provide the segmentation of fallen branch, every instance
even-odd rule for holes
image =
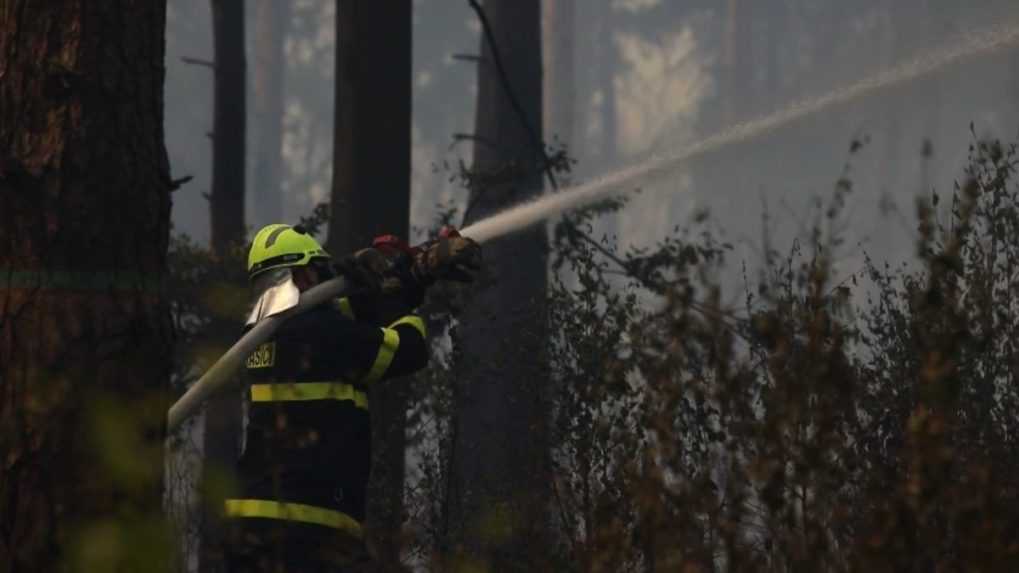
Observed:
[[[182,62],[192,65],[196,65],[200,66],[207,67],[214,70],[216,67],[215,62],[184,56],[180,58]]]

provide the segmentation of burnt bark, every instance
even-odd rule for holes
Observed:
[[[602,138],[600,151],[602,168],[608,169],[617,162],[618,151],[618,120],[615,78],[616,71],[619,66],[618,48],[614,39],[616,28],[612,0],[606,0],[601,7],[598,24],[598,36],[603,39],[599,44],[600,51],[599,58],[599,88],[602,92],[601,112]]]
[[[886,118],[884,125],[885,135],[882,171],[882,179],[892,193],[900,188],[903,158],[903,138],[907,128],[903,113],[913,104],[908,99],[910,95],[910,85],[896,87],[888,93],[885,100]],[[888,60],[886,67],[891,68],[901,60],[904,54],[909,54],[914,50],[917,43],[914,24],[915,6],[905,6],[900,2],[887,1],[890,38]],[[879,231],[878,240],[888,242],[887,230]]]
[[[1009,111],[1013,118],[1013,125],[1006,126],[1015,134],[1018,126],[1015,120],[1019,118],[1019,49],[1013,49],[1010,53],[1009,60],[1010,66],[1008,87],[1012,103],[1012,107]]]
[[[574,109],[576,100],[574,50],[576,4],[575,0],[546,0],[543,5],[544,11],[543,35],[545,82],[544,87],[545,131],[558,142],[572,149],[575,137]]]
[[[214,76],[213,159],[213,177],[210,198],[212,247],[215,252],[221,253],[245,240],[244,209],[245,176],[246,72],[244,18],[244,0],[211,0],[215,58]]]
[[[410,0],[383,3],[341,0],[337,5],[336,103],[333,181],[328,241],[328,249],[335,257],[369,246],[375,236],[393,234],[406,238],[409,233],[411,150],[411,91],[412,71],[411,30],[412,4]],[[399,532],[402,524],[405,438],[407,399],[402,387],[407,381],[396,381],[372,388],[370,405],[373,422],[373,457],[368,506],[368,538],[384,568],[392,567],[400,557]]]
[[[109,2],[9,0],[0,4],[0,459],[0,571],[113,570],[168,569],[170,545],[159,542],[162,428],[166,407],[173,337],[162,283],[166,268],[172,186],[163,132],[165,2]],[[98,543],[107,550],[87,551]]]
[[[285,42],[290,26],[290,3],[276,0],[257,0],[255,7],[255,16],[253,88],[256,137],[254,155],[254,211],[257,227],[283,221],[282,174],[282,144],[284,109],[285,64],[284,60]]]
[[[789,6],[785,0],[780,0],[770,5],[758,5],[759,17],[765,22],[766,80],[765,93],[762,99],[767,108],[759,111],[772,111],[780,108],[788,99],[785,83],[785,63],[783,59],[783,47],[789,35]]]
[[[212,184],[210,198],[211,222],[211,240],[213,252],[226,261],[239,259],[235,251],[243,247],[245,239],[245,216],[246,78],[244,2],[240,0],[211,0],[214,52],[214,76]],[[206,405],[203,439],[203,484],[208,511],[202,546],[201,566],[203,571],[216,571],[220,569],[218,549],[219,539],[218,515],[223,496],[228,493],[222,484],[227,483],[239,455],[242,409],[240,392],[225,392],[211,398]],[[216,320],[206,334],[211,347],[225,351],[237,338],[241,325],[228,320]]]
[[[548,493],[546,416],[545,303],[547,292],[547,238],[542,225],[485,244],[486,275],[465,310],[457,334],[463,374],[456,393],[456,422],[448,506],[459,559],[501,571],[546,569],[540,564],[548,555],[545,536]],[[483,4],[491,35],[483,35],[478,74],[478,98],[473,168],[475,185],[471,188],[472,218],[477,220],[542,193],[542,152],[540,145],[542,120],[541,17],[539,0],[488,0]],[[489,40],[498,47],[506,78],[501,76]]]

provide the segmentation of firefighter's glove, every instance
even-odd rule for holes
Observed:
[[[365,293],[377,293],[383,291],[386,271],[385,262],[381,260],[383,256],[373,249],[365,249],[342,259],[334,264],[334,270],[352,282],[357,289]]]
[[[481,268],[482,257],[480,245],[469,238],[458,236],[441,237],[417,253],[411,266],[412,275],[423,285],[427,286],[438,280],[444,280],[469,283],[473,281],[476,274]]]
[[[353,255],[354,260],[359,268],[374,277],[377,282],[379,291],[384,294],[393,294],[404,291],[408,287],[406,277],[408,273],[406,269],[410,266],[409,257],[400,251],[372,247],[360,250]]]

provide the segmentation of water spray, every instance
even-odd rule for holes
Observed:
[[[1019,43],[1019,27],[1012,26],[971,33],[962,41],[926,57],[920,57],[844,88],[796,103],[770,115],[738,124],[712,136],[667,155],[656,154],[644,161],[578,186],[514,207],[473,224],[459,232],[480,243],[520,230],[569,210],[586,205],[618,192],[625,186],[672,170],[689,160],[765,135],[796,121],[838,105],[868,96],[877,91],[919,78],[966,59],[991,53]],[[172,432],[185,420],[197,412],[208,397],[228,386],[248,355],[260,344],[270,338],[285,320],[326,301],[347,294],[350,288],[345,279],[339,278],[325,282],[302,294],[297,305],[262,319],[213,365],[171,408],[167,417],[167,429]]]
[[[800,101],[772,114],[737,124],[721,132],[669,154],[656,154],[641,162],[583,184],[516,206],[466,227],[460,233],[480,243],[514,232],[567,211],[583,206],[623,191],[623,187],[674,170],[686,162],[733,145],[757,138],[830,108],[869,96],[878,91],[917,79],[964,60],[992,53],[1019,43],[1019,28],[1013,25],[964,34],[964,38],[948,48],[900,64],[888,70],[826,94]]]

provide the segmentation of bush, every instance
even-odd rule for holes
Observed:
[[[1015,178],[1016,145],[975,142],[964,182],[955,188],[946,206],[937,194],[917,202],[918,239],[916,260],[898,268],[868,257],[864,270],[837,284],[833,256],[841,239],[822,230],[838,217],[852,185],[843,178],[805,247],[796,242],[783,256],[768,247],[758,281],[747,280],[745,302],[739,312],[722,307],[720,280],[728,248],[700,229],[703,218],[651,250],[621,253],[609,243],[589,238],[591,212],[560,222],[552,249],[561,278],[552,285],[549,315],[551,383],[556,390],[550,432],[554,522],[560,570],[591,571],[851,571],[1014,570],[1019,564],[1019,445],[1014,413],[1019,405],[1019,332],[1019,180]],[[458,363],[455,345],[430,371],[415,414],[420,471],[408,488],[413,552],[423,561],[449,552],[448,527],[444,525],[453,413],[451,398]]]

